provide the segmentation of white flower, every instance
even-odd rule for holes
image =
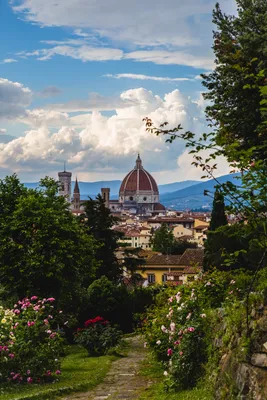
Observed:
[[[161,341],[159,340],[155,343],[158,345],[162,344],[161,343]]]
[[[168,332],[167,328],[163,325],[162,324],[161,329],[163,333],[168,333]]]
[[[186,318],[188,321],[191,317],[192,313],[189,313]]]
[[[148,347],[147,346],[147,342],[144,342],[144,348]]]
[[[202,313],[204,314],[200,314],[201,319],[202,318],[206,318],[206,314]]]
[[[163,375],[166,376],[168,376],[168,372],[166,371],[164,371]]]
[[[170,327],[171,332],[174,332],[175,330],[175,326],[176,326],[174,322],[171,322]]]

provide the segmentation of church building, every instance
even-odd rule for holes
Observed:
[[[139,153],[136,162],[135,167],[126,175],[121,184],[119,192],[119,198],[116,200],[110,200],[110,188],[101,188],[101,195],[105,202],[107,208],[109,208],[112,213],[128,213],[138,215],[152,215],[165,213],[165,207],[159,203],[159,192],[157,184],[154,178],[144,169]],[[60,184],[60,190],[59,194],[64,195],[71,203],[71,208],[73,213],[78,214],[82,213],[82,205],[83,201],[80,198],[80,192],[77,177],[76,179],[72,202],[71,199],[71,172],[66,172],[65,167],[63,172],[58,173]]]
[[[159,192],[157,184],[155,180],[151,175],[151,174],[144,169],[139,153],[138,155],[135,166],[125,177],[122,182],[120,187],[118,200],[109,200],[109,194],[110,192],[108,188],[103,188],[101,191],[102,196],[106,202],[106,204],[113,213],[125,212],[126,211],[132,214],[143,215],[165,213],[165,207],[159,203]]]

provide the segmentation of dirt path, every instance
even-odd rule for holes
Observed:
[[[113,362],[110,370],[106,376],[103,382],[98,385],[95,389],[85,393],[77,393],[67,396],[62,400],[106,400],[104,399],[113,400],[117,399],[124,400],[131,400],[138,399],[140,392],[151,385],[153,383],[148,378],[138,374],[142,362],[146,355],[146,351],[144,347],[144,340],[137,336],[126,339],[129,341],[130,349],[127,357],[122,358]]]

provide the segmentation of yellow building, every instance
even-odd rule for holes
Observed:
[[[192,278],[188,277],[193,274],[194,277],[202,268],[203,264],[203,257],[204,253],[202,249],[188,249],[181,255],[169,255],[155,254],[147,258],[146,265],[142,266],[138,272],[149,284],[161,284],[175,279],[171,279],[172,274],[173,274],[182,278],[175,280],[179,285],[180,284],[184,283]],[[192,266],[196,266],[199,268],[193,273]]]

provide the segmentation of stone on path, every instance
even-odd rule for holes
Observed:
[[[140,336],[136,336],[125,339],[130,343],[130,350],[127,356],[114,361],[110,369],[102,383],[101,383],[93,389],[85,393],[76,393],[64,398],[64,400],[106,400],[104,399],[113,400],[117,399],[124,400],[131,400],[138,399],[140,392],[149,387],[153,383],[147,379],[149,378],[143,376],[138,373],[141,367],[142,362],[146,356],[146,350],[144,347],[144,341]]]

